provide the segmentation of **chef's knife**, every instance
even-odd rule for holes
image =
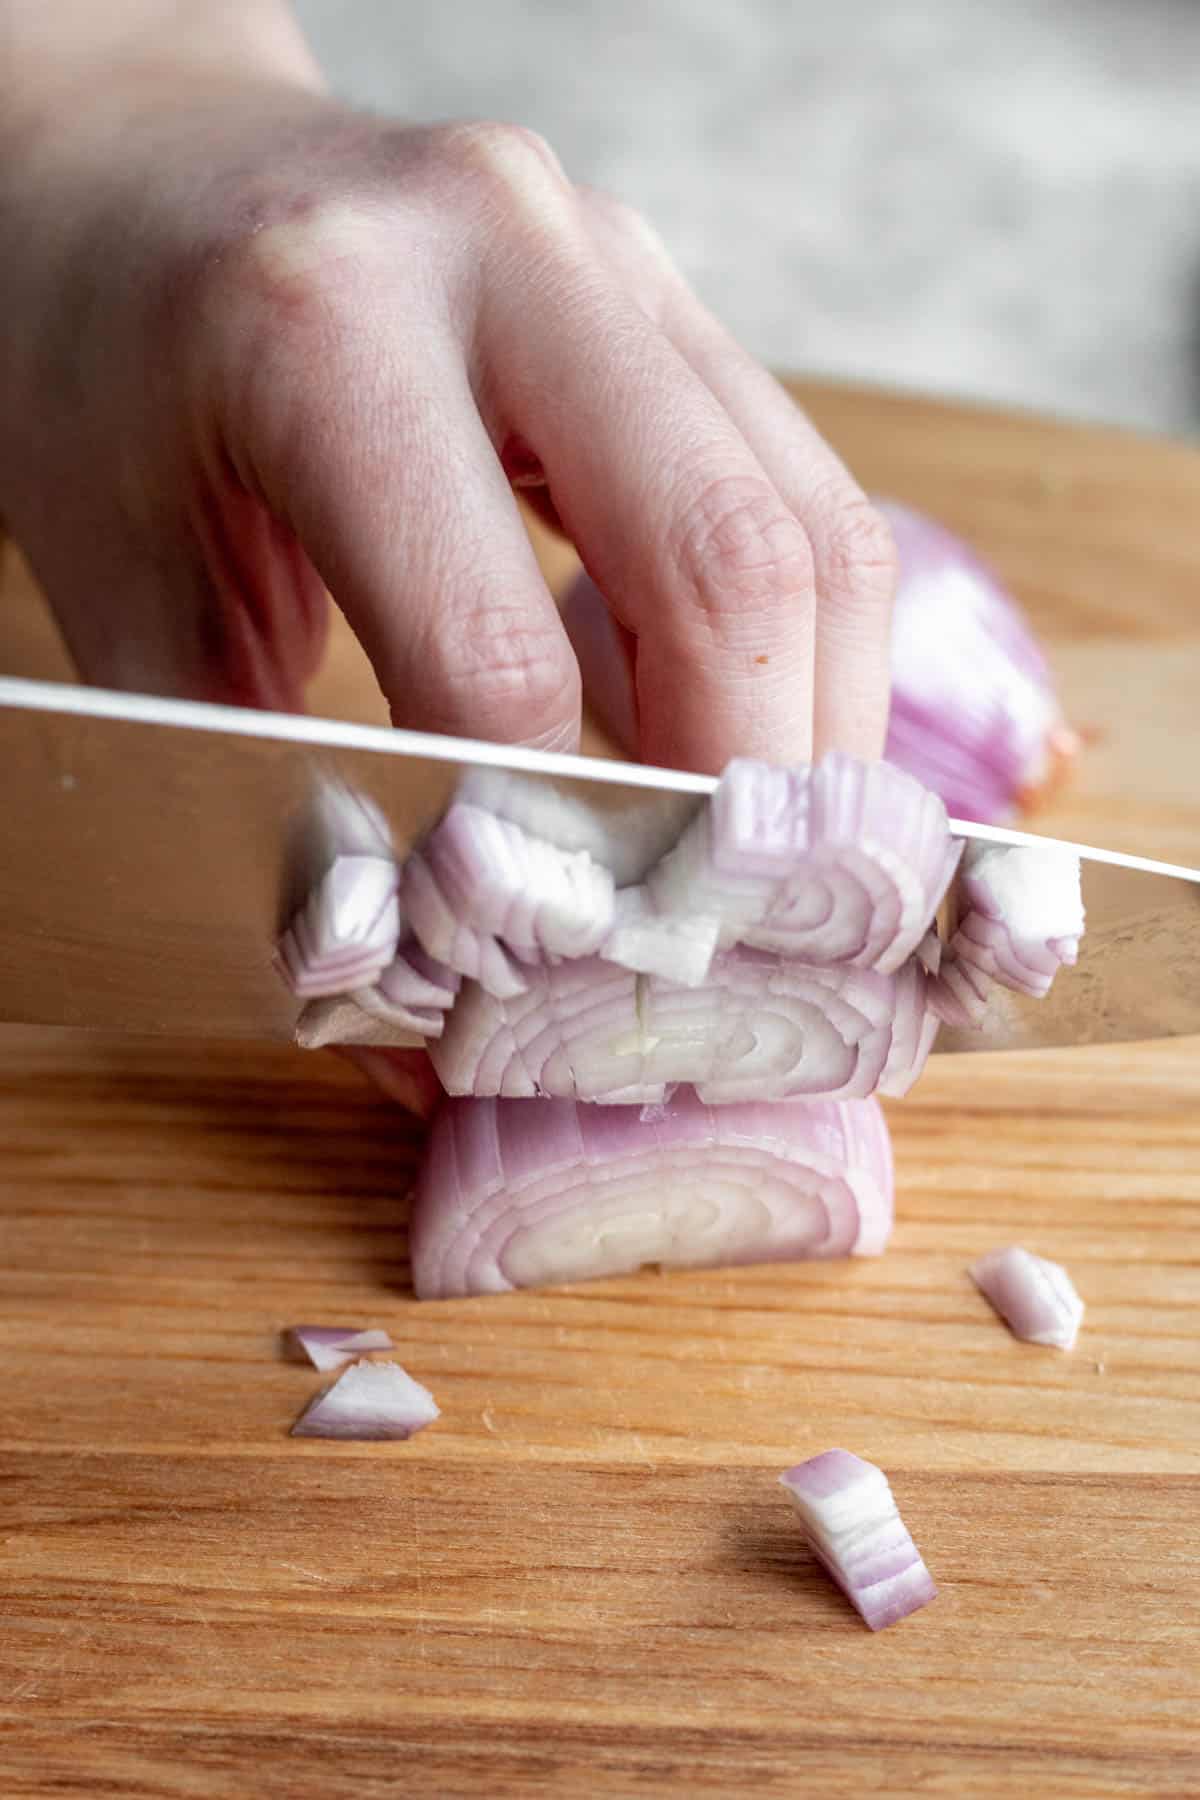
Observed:
[[[320,828],[331,796],[351,796],[385,818],[398,859],[431,827],[464,782],[481,797],[517,792],[573,821],[597,819],[620,852],[626,881],[665,848],[716,783],[709,777],[348,724],[0,678],[0,1020],[165,1034],[291,1038],[300,1009],[273,965],[276,935],[320,868]],[[1004,994],[980,1033],[940,1033],[937,1049],[999,1049],[1141,1040],[1200,1032],[1200,871],[1072,845],[1082,859],[1087,926],[1077,967],[1062,972],[1042,1002]],[[955,834],[1003,843],[1047,844],[1042,836],[953,822]]]

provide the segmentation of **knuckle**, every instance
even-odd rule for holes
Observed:
[[[885,517],[853,482],[846,481],[821,509],[814,532],[819,585],[826,597],[842,605],[874,610],[890,606],[899,567],[893,533]]]
[[[380,250],[377,221],[360,204],[330,201],[294,205],[261,217],[230,217],[188,267],[178,273],[162,303],[175,331],[188,339],[198,326],[220,366],[239,380],[253,381],[299,350],[312,370],[320,367],[322,355],[352,340],[356,320],[364,315],[364,297],[376,288]]]
[[[562,166],[550,145],[539,133],[522,126],[505,122],[472,121],[442,128],[438,148],[471,179],[483,182],[492,193],[498,192],[506,201],[543,206],[549,199],[564,196],[568,185]]]
[[[646,218],[634,207],[610,191],[581,184],[577,189],[582,206],[592,218],[614,234],[636,243],[662,249],[662,240]]]
[[[795,607],[797,600],[811,595],[814,587],[814,554],[804,528],[765,481],[756,477],[719,477],[706,482],[684,510],[672,536],[673,563],[709,626],[726,629]]]
[[[640,284],[648,280],[654,292],[671,286],[677,272],[666,244],[654,226],[635,208],[606,190],[580,186],[575,190],[585,224],[595,242]],[[656,315],[661,309],[661,301],[651,310]]]

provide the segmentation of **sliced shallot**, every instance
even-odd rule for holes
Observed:
[[[403,904],[425,952],[460,973],[472,977],[503,999],[521,991],[524,982],[512,958],[579,957],[596,951],[613,922],[614,885],[611,873],[584,851],[566,851],[477,806],[459,802],[452,806],[418,855],[408,860],[402,882]]]
[[[370,855],[340,855],[335,859],[291,923],[280,942],[280,963],[295,994],[305,998],[339,995],[371,984],[393,959],[400,933],[400,914],[397,900],[398,872],[389,857]]]
[[[441,1416],[432,1395],[396,1363],[352,1363],[333,1385],[315,1398],[293,1426],[291,1435],[360,1441],[403,1440]]]
[[[590,958],[530,972],[527,992],[505,1002],[467,983],[439,1041],[429,1049],[446,1092],[459,1096],[552,1097],[615,1103],[657,1103],[671,1083],[691,1083],[706,1103],[810,1097],[863,1098],[879,1090],[902,1093],[916,1080],[932,1042],[926,1003],[927,974],[920,965],[896,977],[861,968],[815,968],[752,950],[736,949],[717,955],[704,986],[689,988]]]
[[[887,1127],[875,1102],[772,1103],[709,1107],[686,1087],[655,1108],[582,1106],[569,1101],[450,1101],[436,1115],[416,1185],[410,1235],[414,1289],[421,1299],[478,1294],[627,1273],[646,1265],[698,1267],[882,1252],[891,1229],[892,1167]]]
[[[831,753],[813,767],[779,768],[743,759],[729,763],[711,800],[644,882],[649,902],[658,914],[717,922],[717,941],[724,948],[741,943],[816,965],[846,965],[890,973],[901,966],[925,935],[958,861],[960,846],[950,837],[945,809],[939,799],[899,770]]]
[[[285,1335],[293,1359],[308,1361],[320,1371],[336,1369],[368,1351],[393,1349],[392,1341],[386,1331],[379,1329],[361,1329],[353,1327],[326,1327],[311,1325],[295,1325]]]
[[[786,1471],[779,1479],[800,1518],[808,1545],[873,1631],[894,1623],[927,1604],[937,1595],[935,1585],[899,1514],[886,1476],[878,1467],[843,1449],[831,1449]]]
[[[453,1005],[462,983],[461,975],[427,955],[415,938],[400,945],[395,958],[381,974],[373,987],[354,991],[352,998],[363,1011],[382,1023],[398,1027],[401,1034],[418,1034],[423,1040],[441,1036],[447,1012]],[[410,1036],[402,1035],[391,1041],[408,1042]]]
[[[968,1272],[976,1286],[1017,1337],[1028,1342],[1070,1350],[1075,1343],[1085,1308],[1067,1271],[1062,1266],[1016,1246],[990,1252],[975,1262]]]

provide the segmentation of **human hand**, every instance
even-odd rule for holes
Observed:
[[[397,724],[554,748],[573,747],[579,726],[579,674],[522,524],[510,479],[545,474],[544,508],[557,515],[621,623],[634,634],[642,756],[713,771],[735,752],[796,761],[832,744],[868,756],[881,750],[887,697],[887,623],[893,572],[887,529],[829,448],[774,381],[729,339],[686,287],[650,228],[617,202],[572,185],[542,141],[510,125],[397,126],[353,114],[302,83],[205,76],[180,82],[131,79],[27,142],[0,179],[0,225],[15,254],[1,276],[0,372],[7,399],[0,427],[0,508],[40,576],[83,677],[105,685],[294,709],[321,654],[327,586],[365,646]]]

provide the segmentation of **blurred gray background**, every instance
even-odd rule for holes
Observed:
[[[1200,432],[1200,0],[703,0],[299,0],[298,11],[336,88],[354,100],[412,118],[483,117],[514,120],[542,131],[575,177],[613,190],[651,216],[700,294],[748,346],[768,363],[1176,432]]]

